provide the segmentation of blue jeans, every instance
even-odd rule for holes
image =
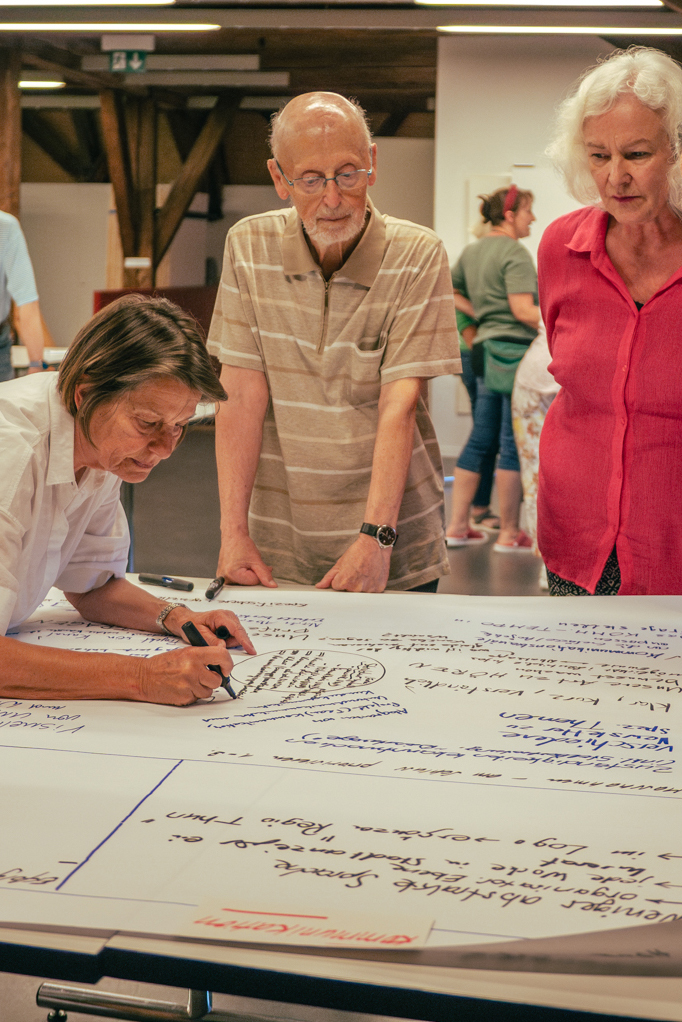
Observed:
[[[483,459],[480,470],[481,478],[475,495],[472,502],[473,507],[489,508],[496,460],[499,447],[499,439],[495,437],[490,448]],[[462,364],[462,380],[469,394],[473,416],[475,412],[479,389],[483,385],[482,381],[475,376],[471,364],[471,353],[469,349],[462,349],[460,353]]]
[[[511,409],[511,395],[503,394],[488,390],[479,378],[477,382],[477,394],[472,431],[455,467],[482,474],[489,453],[495,444],[499,444],[499,456],[498,469],[520,472],[520,465],[513,433]]]
[[[10,350],[12,339],[9,323],[5,323],[4,327],[0,328],[0,383],[14,378],[14,371],[11,363]]]

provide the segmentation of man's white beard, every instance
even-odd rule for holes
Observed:
[[[331,227],[324,223],[317,220],[318,216],[336,216],[339,211],[328,210],[323,206],[317,210],[315,215],[302,220],[303,226],[309,238],[320,245],[330,246],[336,243],[344,244],[357,238],[363,229],[366,210],[357,208],[352,209],[350,216],[341,218],[344,226]]]

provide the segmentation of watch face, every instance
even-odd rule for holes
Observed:
[[[392,527],[385,525],[379,527],[376,534],[376,538],[381,545],[386,547],[393,546],[397,538],[397,533]]]

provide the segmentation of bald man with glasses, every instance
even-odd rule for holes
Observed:
[[[294,98],[273,120],[269,170],[279,196],[293,207],[249,217],[234,226],[227,236],[222,277],[209,337],[209,351],[222,362],[221,380],[228,394],[215,423],[221,510],[221,551],[217,573],[234,584],[275,586],[275,577],[337,590],[381,592],[385,589],[434,591],[448,567],[444,538],[442,466],[437,441],[422,395],[422,380],[460,371],[454,301],[443,243],[428,229],[378,213],[366,192],[376,179],[376,153],[362,109],[335,93],[312,93]]]

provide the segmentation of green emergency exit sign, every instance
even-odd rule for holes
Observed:
[[[110,51],[110,72],[138,73],[145,71],[146,61],[146,52],[137,50],[129,51],[125,50]]]

